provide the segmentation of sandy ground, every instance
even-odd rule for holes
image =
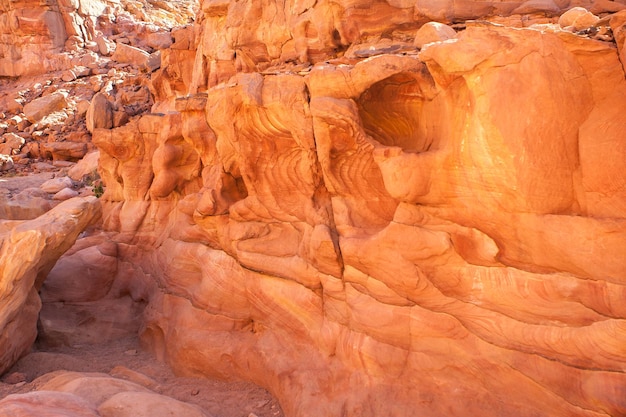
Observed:
[[[140,351],[137,338],[127,338],[105,344],[74,347],[61,347],[44,350],[33,349],[31,353],[24,357],[0,379],[0,399],[8,395],[29,392],[37,389],[52,377],[51,372],[62,370],[85,372],[100,372],[136,382],[140,379],[144,379],[144,384],[157,393],[200,406],[214,417],[283,417],[284,415],[276,399],[264,389],[250,383],[242,382],[230,382],[201,378],[176,377],[166,365],[157,361],[148,353]],[[25,381],[8,384],[11,379],[25,379]]]

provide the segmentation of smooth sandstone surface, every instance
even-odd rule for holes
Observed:
[[[104,183],[102,234],[82,239],[55,265],[42,288],[41,338],[49,344],[94,343],[139,331],[143,345],[180,374],[250,380],[271,390],[288,416],[518,416],[557,415],[594,417],[626,415],[626,256],[626,143],[624,137],[626,90],[622,1],[532,1],[520,2],[431,1],[203,1],[194,24],[172,31],[173,45],[161,52],[161,68],[151,76],[152,113],[130,118],[127,123],[110,123],[107,112],[91,112],[93,141],[99,150],[99,171]],[[148,405],[161,403],[144,392],[126,394],[75,413],[114,413],[155,413]],[[39,297],[31,295],[21,319],[32,322],[39,309]],[[593,36],[611,27],[616,40]],[[138,401],[149,407],[141,411],[126,409]],[[84,280],[75,280],[78,271],[86,271]]]
[[[626,383],[626,310],[620,306],[625,291],[626,209],[625,152],[623,132],[626,84],[616,45],[564,30],[555,22],[527,28],[512,28],[486,22],[466,22],[466,28],[445,41],[425,42],[420,52],[406,33],[405,22],[417,22],[413,3],[379,2],[369,9],[322,3],[274,8],[273,27],[263,30],[267,7],[256,4],[204,1],[200,23],[177,37],[154,81],[157,112],[114,130],[95,129],[93,141],[100,150],[100,170],[106,184],[104,225],[118,245],[118,257],[125,267],[118,270],[116,282],[125,282],[134,299],[146,300],[141,333],[145,345],[183,374],[246,378],[269,388],[289,416],[324,415],[375,416],[622,415],[626,410],[622,392]],[[369,40],[367,31],[389,30],[391,40]],[[186,57],[189,66],[167,57]]]

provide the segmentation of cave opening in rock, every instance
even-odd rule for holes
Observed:
[[[420,80],[415,74],[407,73],[398,73],[375,83],[362,93],[357,102],[360,117],[366,132],[371,138],[386,146],[401,147],[404,151],[419,153],[432,150],[436,144],[433,133],[424,119],[429,102],[423,91]]]

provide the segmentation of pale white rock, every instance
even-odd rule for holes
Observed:
[[[6,171],[12,169],[14,165],[13,159],[9,155],[1,154],[0,155],[0,171]]]
[[[99,0],[81,0],[79,3],[79,9],[78,7],[79,12],[83,15],[92,16],[96,17],[102,15],[106,11],[107,7],[107,3]]]

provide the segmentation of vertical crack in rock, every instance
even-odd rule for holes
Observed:
[[[328,213],[329,217],[329,222],[328,226],[330,229],[333,245],[337,254],[341,269],[339,276],[337,278],[343,277],[344,264],[341,249],[339,234],[334,218],[334,214],[332,198],[330,198],[330,193],[326,184],[324,174],[319,159],[317,139],[314,124],[313,127],[313,138],[316,158],[312,167],[315,175],[318,179],[318,188],[322,190],[322,195],[317,198],[320,198],[320,203],[329,207]],[[308,108],[309,112],[311,100],[309,88],[305,84],[305,95]]]

